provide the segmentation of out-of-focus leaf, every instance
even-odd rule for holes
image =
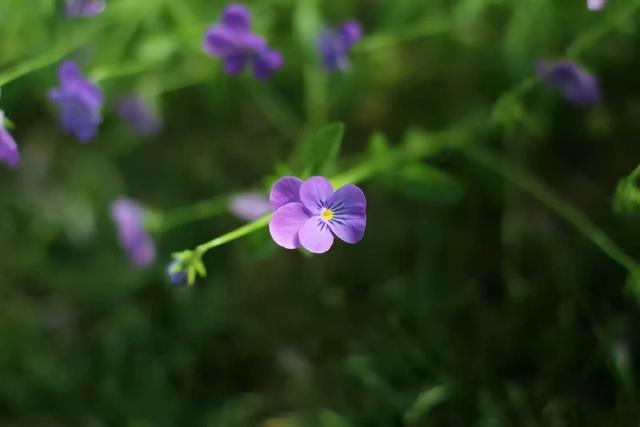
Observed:
[[[450,396],[450,391],[448,387],[443,385],[440,385],[431,387],[421,392],[417,397],[414,403],[404,415],[405,421],[410,424],[415,424],[421,420],[431,409],[446,400]]]
[[[631,214],[638,211],[640,207],[640,190],[637,184],[638,177],[640,174],[640,165],[628,176],[620,180],[617,186],[614,201],[614,210],[620,214]]]
[[[454,203],[460,200],[464,193],[463,185],[454,177],[436,168],[426,165],[411,165],[399,171],[390,177],[393,181],[393,185],[397,187],[408,196],[415,199],[445,204]]]
[[[320,427],[352,427],[351,423],[343,417],[337,413],[331,410],[324,410],[320,413],[319,420]]]
[[[332,166],[339,152],[342,142],[345,128],[343,123],[334,123],[320,129],[308,140],[305,148],[304,161],[304,166],[306,173],[312,175],[326,173]]]
[[[387,138],[384,134],[377,132],[370,137],[368,148],[368,152],[370,156],[376,160],[381,160],[388,156],[390,151],[389,142]]]
[[[179,46],[175,38],[168,35],[161,34],[163,35],[156,35],[146,38],[140,45],[138,49],[138,55],[140,61],[147,62],[159,62],[167,60],[176,50]]]

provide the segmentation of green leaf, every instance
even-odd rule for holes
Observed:
[[[436,168],[426,165],[411,165],[401,170],[392,176],[395,185],[408,196],[415,199],[444,204],[454,203],[460,200],[464,194],[464,190],[462,184],[452,176]]]
[[[331,410],[323,410],[319,416],[319,421],[320,427],[352,427],[351,423],[343,417],[337,413]]]
[[[425,390],[419,394],[411,408],[406,412],[404,417],[406,422],[410,424],[415,424],[429,412],[434,407],[446,400],[450,396],[450,391],[448,387],[444,385],[438,385]]]
[[[390,150],[388,138],[383,134],[379,132],[375,132],[370,138],[368,146],[368,152],[371,157],[377,160],[388,157],[389,152]]]
[[[345,127],[343,123],[334,123],[322,128],[313,135],[307,142],[304,153],[304,167],[308,175],[327,174],[335,161],[339,152],[342,143]]]

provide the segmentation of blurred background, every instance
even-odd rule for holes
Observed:
[[[562,426],[638,425],[639,302],[630,273],[593,243],[611,238],[633,259],[640,259],[640,233],[634,208],[614,210],[616,185],[638,165],[640,118],[639,45],[640,1],[611,0],[601,12],[588,11],[583,1],[527,0],[246,0],[254,18],[253,29],[284,55],[284,67],[266,82],[223,74],[220,60],[205,55],[201,48],[203,32],[217,21],[226,3],[212,0],[107,0],[105,11],[92,18],[68,19],[62,3],[52,0],[0,0],[0,107],[10,120],[23,159],[17,169],[0,169],[0,426],[212,426],[221,427]],[[191,287],[173,287],[165,276],[171,253],[195,246],[244,224],[226,212],[155,234],[159,254],[150,269],[131,266],[121,249],[108,209],[115,197],[130,196],[156,214],[250,187],[266,191],[273,177],[297,172],[290,161],[303,139],[319,127],[337,120],[346,124],[346,131],[336,172],[363,161],[373,134],[383,133],[393,149],[430,133],[456,128],[467,143],[492,153],[500,162],[482,162],[462,148],[442,149],[415,164],[438,170],[438,182],[413,186],[394,173],[377,174],[361,184],[368,198],[368,226],[364,240],[355,246],[338,243],[322,257],[277,248],[264,229],[205,254],[208,276]],[[105,92],[104,120],[94,141],[81,145],[61,130],[46,92],[57,84],[56,67],[64,58],[72,58]],[[571,56],[599,79],[604,101],[589,108],[573,106],[534,77],[535,61]],[[363,25],[364,37],[352,50],[349,69],[326,74],[314,49],[318,29],[354,18]],[[115,114],[115,100],[132,92],[143,96],[163,121],[162,131],[152,138],[138,136]],[[467,125],[470,117],[492,117],[493,124]],[[579,226],[586,217],[603,229],[598,232]]]

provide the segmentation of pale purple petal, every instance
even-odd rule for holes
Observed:
[[[251,25],[251,15],[248,9],[243,4],[231,4],[226,6],[222,14],[221,23],[227,28],[236,32],[248,32]]]
[[[554,62],[541,60],[536,65],[536,71],[543,79],[547,84],[560,90],[568,101],[580,105],[591,105],[599,102],[601,98],[600,90],[597,80],[590,74],[582,69],[577,65],[568,61],[560,61]]]
[[[302,227],[309,218],[309,216],[304,207],[301,203],[289,203],[276,210],[269,223],[269,231],[274,241],[279,245],[287,249],[294,249],[300,246],[300,242],[298,238],[298,233]]]
[[[605,0],[588,0],[587,5],[589,9],[594,11],[601,10],[605,5]]]
[[[143,208],[133,200],[123,198],[119,198],[114,201],[111,206],[111,212],[112,218],[118,229],[119,242],[130,260],[135,266],[144,267],[149,265],[154,261],[156,251],[154,241],[144,228]]]
[[[319,254],[327,252],[333,244],[334,238],[327,224],[318,216],[312,216],[303,225],[298,234],[299,240],[301,245],[310,252]]]
[[[73,135],[82,142],[87,142],[95,136],[99,125],[102,121],[102,116],[100,111],[103,101],[103,94],[98,86],[84,78],[74,61],[65,61],[57,68],[60,82],[59,86],[50,90],[49,97],[52,102],[56,103],[59,109],[59,120],[64,130]]]
[[[340,32],[343,42],[346,46],[350,47],[362,38],[362,29],[361,25],[356,21],[352,20],[343,23],[340,28]]]
[[[366,208],[367,202],[364,194],[360,188],[352,184],[348,184],[337,190],[327,202],[327,206],[333,213],[333,218],[328,223],[330,228],[341,240],[353,244],[358,242],[363,238],[366,225]]]
[[[344,23],[337,29],[333,28],[326,28],[321,31],[317,40],[317,48],[321,56],[324,67],[327,71],[333,71],[337,69],[347,69],[350,63],[349,58],[349,51],[356,42],[362,38],[362,26],[357,22],[352,20]]]
[[[219,25],[217,25],[209,28],[205,34],[203,45],[204,51],[210,55],[216,57],[224,57],[224,56],[238,53],[238,49],[236,41],[236,36],[225,28]]]
[[[254,76],[259,80],[263,80],[267,79],[283,65],[283,59],[281,54],[275,50],[267,48],[257,51],[254,61]]]
[[[18,150],[17,144],[9,132],[5,128],[0,127],[0,161],[10,167],[16,167],[20,160],[20,156]],[[0,117],[2,114],[0,111]]]
[[[243,193],[241,194],[237,194],[232,197],[229,204],[229,208],[232,213],[241,219],[248,221],[253,221],[271,212],[271,207],[268,199],[261,193]]]
[[[241,53],[237,53],[239,54],[234,54],[225,56],[223,61],[224,65],[224,69],[225,73],[231,75],[235,75],[241,73],[244,69],[246,65],[248,59],[246,55]]]
[[[272,187],[269,196],[269,200],[271,207],[274,211],[288,203],[296,202],[300,202],[300,187],[302,182],[299,178],[291,176],[287,176],[279,179]]]
[[[69,18],[74,18],[93,17],[98,15],[104,11],[106,6],[105,0],[66,0],[65,7],[66,16]]]
[[[237,42],[243,51],[247,56],[251,56],[262,50],[267,49],[267,44],[266,40],[262,37],[251,33],[247,33],[236,36]]]
[[[325,178],[320,176],[316,176],[308,179],[303,182],[300,187],[300,200],[309,211],[314,214],[318,214],[322,208],[326,206],[326,202],[333,195],[333,188],[330,182]]]
[[[153,136],[158,134],[162,128],[162,123],[160,119],[142,97],[135,95],[129,95],[119,99],[117,103],[117,112],[120,118],[135,132],[143,136]]]
[[[167,275],[171,283],[176,286],[183,286],[187,284],[187,272],[184,270],[176,271],[180,265],[180,261],[176,259],[171,262],[167,268]]]

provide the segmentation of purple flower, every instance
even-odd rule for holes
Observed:
[[[139,96],[133,95],[129,95],[120,99],[117,104],[117,112],[121,119],[126,122],[129,127],[142,136],[155,136],[162,130],[162,123],[160,119],[151,109],[144,99]]]
[[[295,177],[283,177],[273,185],[270,195],[270,203],[274,213],[269,225],[270,234],[277,244],[287,249],[294,249],[301,246],[313,253],[323,253],[329,250],[334,240],[334,235],[346,242],[353,244],[359,242],[363,237],[366,225],[366,199],[361,189],[351,184],[343,186],[334,192],[331,184],[326,178],[317,176],[303,181]]]
[[[223,59],[225,74],[236,75],[242,72],[248,65],[252,66],[254,77],[262,81],[268,78],[283,65],[283,58],[279,52],[269,47],[263,38],[252,33],[250,29],[251,25],[251,16],[249,10],[241,4],[230,4],[224,10],[219,24],[210,27],[205,33],[203,45],[204,51],[214,57],[219,57]]]
[[[65,5],[65,10],[67,18],[74,18],[93,17],[98,15],[104,11],[106,6],[105,0],[66,0]]]
[[[119,240],[128,257],[133,264],[140,267],[144,267],[149,265],[155,260],[155,243],[151,237],[144,228],[143,219],[144,212],[142,208],[139,204],[132,200],[124,198],[118,198],[111,204],[111,212],[112,218],[118,229]]]
[[[547,84],[560,90],[566,99],[574,104],[583,105],[590,105],[598,103],[601,98],[600,90],[597,80],[591,75],[572,62],[564,61],[551,62],[542,60],[536,64],[536,71],[543,79]]]
[[[178,286],[183,286],[187,284],[187,272],[183,270],[178,270],[180,262],[179,260],[173,260],[169,265],[167,269],[167,275],[169,279],[172,284]]]
[[[0,110],[0,162],[4,163],[8,166],[13,168],[18,164],[20,160],[20,156],[18,150],[17,145],[15,141],[11,135],[4,127],[4,113]]]
[[[587,0],[587,5],[589,9],[595,11],[603,9],[605,5],[606,1],[607,0]]]
[[[243,193],[234,195],[230,200],[229,204],[229,208],[232,213],[241,219],[248,221],[252,221],[265,215],[271,211],[271,207],[268,199],[261,193]]]
[[[75,62],[71,61],[65,61],[59,66],[58,71],[60,86],[50,90],[49,96],[50,100],[57,104],[60,110],[59,115],[59,120],[64,130],[73,135],[81,142],[88,142],[96,135],[97,129],[102,120],[100,111],[103,101],[103,95],[100,89],[93,83],[84,78]]]
[[[355,21],[346,21],[338,28],[327,28],[322,31],[318,37],[317,46],[319,52],[322,58],[323,64],[327,71],[333,71],[337,69],[347,69],[350,63],[348,54],[351,48],[356,42],[362,38],[362,29],[360,24]]]

